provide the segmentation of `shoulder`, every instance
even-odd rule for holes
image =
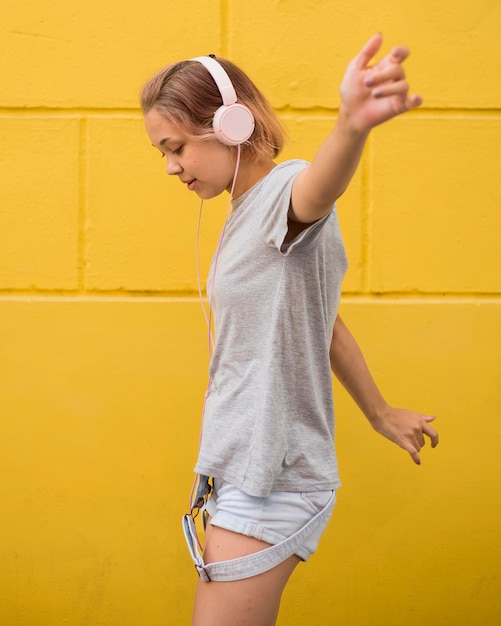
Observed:
[[[279,176],[292,176],[298,173],[308,166],[309,162],[305,160],[299,159],[292,159],[280,163],[269,173]]]
[[[278,191],[282,191],[286,189],[290,190],[298,174],[310,164],[307,161],[298,159],[284,161],[278,164],[273,168],[263,180],[264,185],[268,193],[272,188]]]

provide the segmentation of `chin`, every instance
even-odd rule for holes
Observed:
[[[199,193],[197,191],[197,195],[200,199],[205,200],[209,200],[217,197],[223,193],[223,191],[215,192],[205,191],[203,191]]]

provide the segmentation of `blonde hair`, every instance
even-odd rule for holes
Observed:
[[[200,139],[213,138],[212,120],[215,112],[222,104],[220,92],[208,70],[197,61],[182,61],[163,68],[147,81],[139,95],[143,115],[154,109],[173,122],[183,125],[189,133]],[[280,121],[269,103],[247,75],[234,64],[226,59],[214,57],[226,71],[235,89],[239,103],[247,106],[253,113],[255,120],[255,128],[253,134],[241,147],[242,159],[276,158],[285,144],[285,131]]]

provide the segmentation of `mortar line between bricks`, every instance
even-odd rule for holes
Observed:
[[[372,268],[370,263],[372,246],[371,241],[372,219],[372,161],[373,157],[372,142],[372,137],[368,137],[361,165],[361,205],[360,209],[361,213],[361,257],[360,261],[361,265],[361,292],[368,293],[371,282],[371,276]]]
[[[136,106],[126,107],[44,107],[30,107],[18,106],[8,107],[2,106],[0,110],[0,118],[11,117],[72,117],[91,116],[111,118],[126,118],[135,119],[142,116],[140,108]],[[487,107],[458,108],[440,107],[423,107],[406,113],[400,120],[419,119],[484,119],[488,120],[501,119],[501,108]],[[324,117],[329,118],[338,113],[338,105],[330,107],[316,106],[301,107],[297,106],[273,107],[279,115],[287,116]],[[230,44],[221,40],[221,47],[225,50]]]
[[[78,219],[78,288],[81,293],[85,292],[86,283],[87,253],[87,248],[88,244],[87,239],[88,201],[87,187],[88,173],[87,169],[88,165],[87,160],[88,147],[87,136],[87,118],[80,118],[79,170]]]
[[[229,20],[230,8],[228,0],[220,0],[220,31],[221,41],[220,39],[221,56],[224,58],[230,58],[230,43],[229,34],[230,30],[229,25]]]
[[[142,302],[146,303],[165,302],[192,302],[199,303],[199,295],[195,292],[162,292],[151,294],[138,292],[134,293],[130,292],[49,292],[0,292],[0,302],[90,302]],[[492,305],[501,305],[501,294],[451,294],[447,295],[439,294],[403,294],[393,293],[385,295],[366,293],[358,294],[342,294],[341,299],[341,304],[394,304],[427,305],[447,304],[452,305],[466,304],[474,306]]]

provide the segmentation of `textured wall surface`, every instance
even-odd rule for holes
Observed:
[[[195,241],[198,201],[163,173],[165,165],[145,135],[136,98],[141,85],[157,68],[171,61],[212,52],[230,57],[250,73],[286,122],[292,139],[280,159],[311,156],[336,119],[339,84],[346,64],[374,31],[385,34],[385,48],[403,42],[413,50],[406,67],[412,87],[424,96],[424,107],[377,129],[368,142],[360,168],[338,208],[350,261],[341,312],[362,346],[381,389],[391,403],[437,415],[442,444],[435,450],[423,449],[423,466],[415,467],[406,454],[375,434],[336,382],[337,440],[343,483],[335,513],[317,554],[296,572],[286,592],[279,625],[415,626],[497,626],[501,618],[501,516],[499,507],[501,426],[501,81],[501,3],[497,0],[415,0],[379,3],[287,0],[160,2],[50,0],[46,3],[6,1],[2,4],[0,86],[0,458],[0,623],[4,626],[154,626],[188,624],[196,579],[181,536],[180,517],[187,507],[207,372],[206,328],[196,295]],[[226,208],[225,197],[205,204],[201,238],[201,265],[205,275]]]

